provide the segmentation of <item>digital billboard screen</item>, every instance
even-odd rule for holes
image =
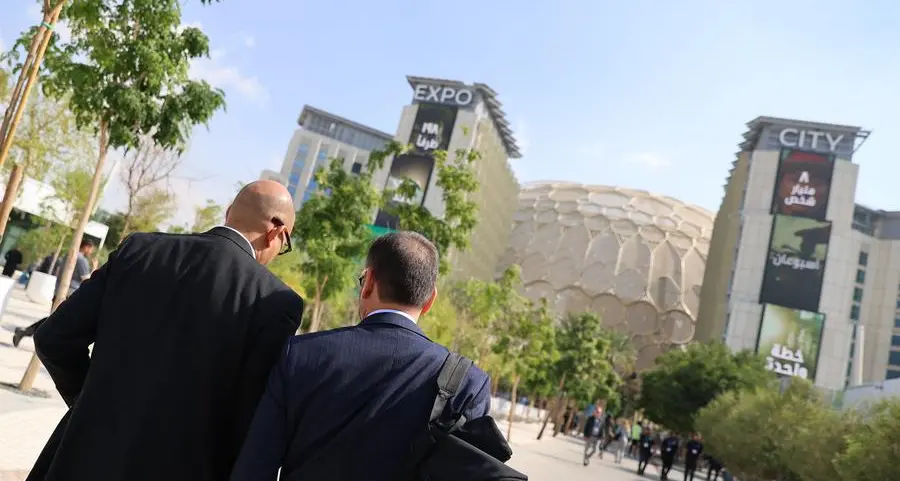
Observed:
[[[772,206],[772,213],[800,217],[807,217],[820,220],[824,220],[826,216],[834,165],[834,156],[788,149],[781,149],[780,162],[774,190]]]
[[[824,328],[825,314],[769,304],[765,304],[763,310],[757,345],[757,352],[765,357],[767,369],[783,377],[798,377],[814,381]]]
[[[764,304],[773,304],[813,312],[818,312],[820,298],[831,231],[831,222],[807,218],[781,215],[775,214],[768,252],[767,264],[764,272],[760,300]]]
[[[448,150],[457,116],[458,108],[449,106],[423,103],[418,105],[418,110],[414,122],[409,142],[414,152],[421,154],[429,154],[435,150]]]

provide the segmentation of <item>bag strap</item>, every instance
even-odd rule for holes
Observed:
[[[451,351],[447,355],[437,379],[438,393],[432,407],[430,418],[431,423],[449,431],[456,425],[462,417],[462,413],[453,414],[444,420],[443,415],[446,405],[459,391],[463,381],[473,362],[457,353]]]

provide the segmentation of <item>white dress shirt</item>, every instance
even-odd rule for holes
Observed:
[[[367,318],[373,315],[381,313],[393,313],[404,317],[412,322],[417,324],[417,320],[415,319],[407,313],[402,311],[391,309],[380,309],[372,312],[368,314],[365,318]]]
[[[256,252],[251,243],[244,234],[237,230],[229,226],[223,225],[218,226],[219,227],[227,229],[232,231],[238,234],[247,244],[250,249],[251,254],[256,258]]]

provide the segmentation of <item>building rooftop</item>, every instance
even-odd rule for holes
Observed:
[[[406,76],[410,86],[414,88],[416,84],[423,83],[439,84],[452,87],[474,87],[481,95],[483,99],[494,124],[500,135],[506,151],[509,158],[521,158],[521,153],[517,144],[509,123],[506,119],[506,114],[502,109],[502,105],[497,99],[497,95],[495,91],[485,84],[481,83],[475,83],[470,86],[461,81],[415,76]]]
[[[761,116],[752,120],[746,124],[748,131],[743,134],[745,140],[738,145],[742,150],[749,150],[756,145],[763,130],[766,126],[774,124],[787,124],[799,128],[815,130],[825,130],[835,132],[841,132],[853,135],[861,142],[854,148],[858,148],[864,140],[868,138],[870,131],[864,130],[860,127],[818,122],[814,122],[792,119],[765,116]]]
[[[387,142],[394,141],[394,135],[390,134],[384,132],[337,115],[305,104],[298,119],[298,124],[302,126],[307,117],[311,115],[316,115],[328,118],[337,122],[343,123],[361,131],[371,134],[377,137],[383,138]]]

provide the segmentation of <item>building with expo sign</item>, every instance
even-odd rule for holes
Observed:
[[[457,149],[475,149],[482,155],[474,164],[480,187],[471,197],[478,207],[478,223],[470,238],[470,248],[464,252],[450,252],[454,276],[491,279],[506,247],[516,206],[519,187],[508,160],[520,157],[520,153],[496,94],[488,85],[477,83],[470,85],[457,81],[409,76],[407,80],[412,90],[412,102],[403,107],[396,133],[392,135],[316,108],[305,106],[298,121],[299,127],[292,136],[280,172],[263,171],[260,178],[280,181],[288,187],[297,208],[319,189],[313,174],[334,158],[340,158],[349,172],[360,172],[372,150],[380,149],[393,140],[410,146],[409,152],[386,160],[384,167],[375,174],[373,181],[377,188],[395,190],[406,179],[418,187],[413,198],[395,197],[394,201],[419,204],[438,217],[444,213],[443,193],[437,181],[434,151],[444,149],[452,160]],[[398,222],[386,211],[373,213],[373,223],[378,231],[395,228]]]
[[[853,163],[853,154],[869,133],[859,127],[763,117],[750,121],[725,186],[724,200],[716,217],[704,276],[695,340],[723,339],[733,349],[753,349],[766,357],[768,368],[782,376],[808,378],[822,388],[842,390],[850,380],[851,367],[874,363],[878,339],[870,335],[861,357],[855,348],[856,324],[864,322],[856,305],[864,296],[859,289],[861,252],[869,252],[882,241],[875,230],[867,236],[856,229],[854,220],[857,209],[854,200],[859,166]],[[871,286],[872,297],[883,295],[887,278],[893,276],[892,292],[896,297],[900,271],[896,266],[891,274],[878,265],[877,286]],[[872,325],[894,327],[894,310],[900,303],[894,296],[889,318],[871,317]],[[870,256],[867,269],[876,269]],[[867,371],[870,377],[876,374],[872,367]]]

